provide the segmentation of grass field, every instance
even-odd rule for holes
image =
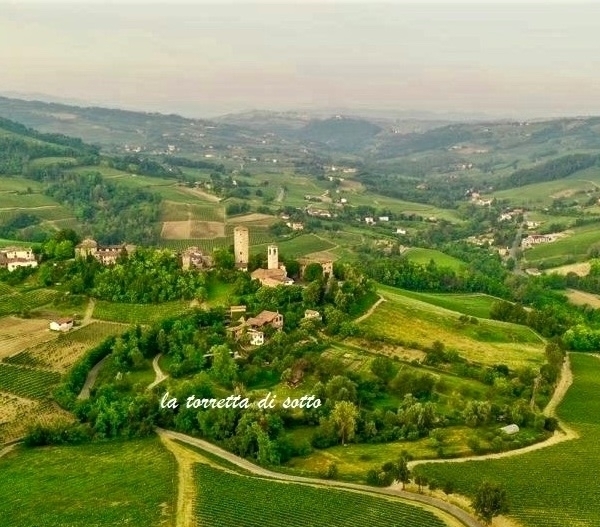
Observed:
[[[490,310],[492,306],[498,299],[488,295],[482,294],[455,294],[433,293],[425,293],[402,290],[399,289],[394,291],[404,296],[425,302],[470,316],[481,318],[490,318]]]
[[[458,259],[441,252],[434,249],[420,248],[411,248],[404,254],[407,259],[417,264],[426,265],[432,260],[440,267],[448,267],[456,270],[460,269],[466,265],[465,263]]]
[[[195,506],[198,526],[210,525],[217,527],[278,527],[285,525],[290,527],[355,526],[373,527],[378,526],[389,526],[391,521],[404,527],[443,527],[445,523],[430,512],[395,500],[327,488],[316,488],[303,485],[282,483],[231,473],[203,464],[197,464],[195,473],[197,484],[197,500]]]
[[[114,303],[106,301],[97,301],[94,311],[94,318],[102,320],[124,323],[125,324],[144,324],[149,325],[168,317],[174,316],[184,312],[189,308],[189,302],[185,301],[176,301],[159,304],[132,304]]]
[[[553,242],[539,245],[524,252],[524,258],[529,264],[538,265],[542,262],[549,264],[560,265],[567,259],[571,259],[575,261],[587,260],[587,252],[590,246],[600,241],[600,224],[592,224],[573,229],[571,234]]]
[[[553,200],[557,198],[568,198],[572,200],[577,199],[584,203],[588,198],[588,194],[597,195],[600,188],[600,170],[597,166],[579,171],[566,178],[550,181],[538,183],[496,192],[493,194],[496,199],[506,199],[510,201],[512,205],[518,206],[537,207],[543,207],[551,205]]]
[[[312,234],[304,234],[291,239],[280,242],[277,243],[280,255],[290,258],[295,258],[307,255],[316,252],[325,251],[334,247],[334,244],[318,237]],[[251,247],[251,253],[266,252],[267,244],[260,244]]]
[[[464,323],[459,321],[459,313],[405,296],[393,288],[381,286],[380,291],[387,301],[381,304],[372,315],[360,323],[361,327],[388,338],[392,341],[409,347],[412,343],[429,346],[436,340],[443,342],[447,349],[454,349],[462,356],[474,362],[489,365],[503,363],[513,368],[525,365],[540,366],[543,360],[543,340],[528,327],[496,321],[481,319],[475,324],[468,322]]]
[[[600,423],[598,419],[600,412],[600,360],[596,357],[577,354],[570,354],[575,381],[558,410],[558,415],[580,433],[581,438],[517,457],[498,460],[454,464],[422,465],[416,470],[440,481],[453,481],[458,492],[471,496],[481,480],[488,479],[502,483],[506,488],[511,507],[510,515],[527,527],[595,527],[600,525],[599,493],[597,476],[600,457]]]
[[[176,494],[176,462],[156,438],[123,442],[116,441],[71,447],[50,447],[27,450],[20,449],[0,459],[0,517],[3,525],[14,527],[64,527],[71,526],[104,527],[125,526],[163,527],[173,525],[174,505]]]

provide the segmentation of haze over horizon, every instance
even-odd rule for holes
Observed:
[[[205,2],[170,4],[164,2],[119,4],[35,2],[17,3],[0,1],[0,61],[3,65],[0,93],[17,95],[38,94],[67,101],[136,110],[176,113],[192,117],[208,117],[256,109],[277,111],[344,108],[360,110],[526,118],[600,114],[600,105],[595,88],[600,85],[600,39],[597,35],[600,5],[588,4],[509,4],[397,3],[389,4],[324,2],[259,4],[251,1],[214,4]]]

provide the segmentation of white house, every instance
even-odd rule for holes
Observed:
[[[369,225],[373,225],[375,222],[373,217],[365,217],[364,219],[366,224]]]
[[[316,319],[321,320],[321,315],[319,311],[307,309],[306,311],[305,309],[304,319]]]
[[[397,228],[396,230],[396,234],[402,235],[406,235],[407,231],[405,229],[401,228]]]
[[[35,268],[38,264],[31,248],[7,247],[9,248],[0,249],[0,267],[6,268],[10,272],[22,267],[31,267]]]
[[[379,219],[380,222],[387,222],[389,221],[389,217],[387,216],[380,216]]]
[[[253,346],[260,346],[264,344],[264,332],[253,329],[249,329],[248,334],[250,338],[250,344]]]
[[[74,321],[73,318],[58,318],[51,321],[49,326],[51,331],[55,331],[66,332],[72,329]]]

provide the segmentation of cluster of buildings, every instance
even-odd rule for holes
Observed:
[[[31,248],[17,247],[8,247],[0,250],[0,268],[6,269],[11,272],[19,268],[28,267],[33,268],[37,267],[38,263],[36,258]]]
[[[88,256],[92,256],[104,265],[110,265],[115,264],[118,258],[123,255],[130,255],[135,251],[136,247],[133,245],[128,245],[124,244],[120,245],[101,246],[94,240],[88,237],[75,247],[75,256],[79,258],[87,258]]]
[[[543,235],[539,234],[531,234],[521,240],[521,246],[524,250],[540,244],[552,242],[559,238],[559,234],[547,234]]]

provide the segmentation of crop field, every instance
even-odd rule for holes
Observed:
[[[4,361],[8,363],[29,367],[51,370],[61,373],[66,373],[75,362],[89,349],[100,343],[108,337],[121,334],[125,328],[120,324],[93,322],[87,326],[73,330],[65,334],[61,334],[54,340],[30,347]]]
[[[457,270],[465,266],[465,263],[460,260],[435,249],[419,248],[412,248],[405,252],[404,254],[407,259],[417,264],[426,265],[432,260],[440,267],[448,267]]]
[[[548,269],[544,270],[546,274],[552,273],[556,273],[562,275],[566,275],[570,273],[574,273],[580,276],[585,276],[589,274],[591,267],[590,262],[579,262],[581,263],[571,264]]]
[[[587,200],[590,195],[599,195],[600,185],[600,169],[597,167],[592,167],[575,173],[568,177],[552,181],[542,182],[511,189],[499,191],[494,193],[494,197],[498,199],[506,199],[510,201],[512,205],[532,207],[543,207],[551,205],[552,201],[557,198],[563,198],[578,199],[583,202]]]
[[[5,363],[0,363],[0,391],[10,393],[27,398],[34,399],[47,397],[50,393],[52,388],[60,381],[60,374],[56,372],[45,371],[36,369],[10,365]]]
[[[14,317],[4,317],[0,319],[0,361],[4,358],[12,355],[20,351],[29,346],[33,346],[56,338],[56,335],[49,331],[47,320],[33,319],[22,319]]]
[[[477,323],[459,321],[460,313],[407,297],[394,291],[394,288],[381,288],[380,291],[387,301],[378,306],[371,316],[361,322],[360,326],[401,345],[410,347],[412,343],[429,346],[436,340],[443,342],[447,349],[454,349],[462,356],[474,362],[489,365],[503,363],[513,368],[527,365],[535,367],[540,366],[543,360],[543,340],[528,327],[493,320],[477,319]]]
[[[395,524],[405,527],[444,527],[446,523],[431,512],[399,501],[371,495],[326,488],[317,488],[303,485],[283,483],[231,473],[203,464],[197,464],[195,473],[198,491],[195,506],[198,521],[197,525],[249,527],[279,527],[283,525],[294,527],[349,526],[389,526],[391,518]]]
[[[161,304],[134,304],[114,303],[106,301],[97,301],[94,311],[94,318],[101,320],[117,322],[127,324],[136,324],[149,325],[161,320],[185,312],[189,307],[189,302],[181,301],[166,302]]]
[[[20,449],[0,459],[0,517],[5,525],[12,527],[51,527],[76,526],[111,527],[119,525],[154,527],[173,525],[176,494],[176,462],[170,453],[164,449],[157,438],[139,440],[93,443],[81,446],[49,447],[26,450]]]
[[[567,259],[572,259],[570,263],[574,260],[583,260],[587,259],[587,252],[590,246],[600,241],[600,224],[592,224],[573,229],[571,233],[564,237],[553,242],[542,244],[524,251],[524,257],[528,263],[537,264],[544,262],[560,265]]]
[[[334,244],[318,237],[312,234],[304,234],[282,242],[278,242],[279,254],[288,257],[294,258],[304,256],[313,253],[327,250],[333,248]],[[264,244],[252,246],[251,253],[265,252],[266,248]]]
[[[22,292],[16,289],[12,289],[12,293],[3,295],[0,299],[0,317],[6,315],[28,311],[49,304],[58,294],[55,290],[41,288]]]
[[[223,238],[225,235],[225,224],[220,222],[204,221],[186,220],[184,221],[165,221],[162,228],[161,237],[164,239],[206,239]]]
[[[222,206],[217,204],[189,203],[173,202],[164,200],[161,204],[161,219],[164,221],[183,221],[187,220],[208,221],[215,221],[222,222],[224,219],[224,210]]]
[[[484,294],[455,294],[433,293],[423,293],[397,289],[393,289],[393,291],[404,296],[425,302],[470,316],[481,318],[490,318],[490,312],[492,305],[500,299]]]
[[[481,479],[489,479],[502,483],[506,489],[511,508],[510,515],[527,527],[562,527],[569,526],[594,527],[600,524],[600,510],[598,506],[598,466],[600,462],[600,421],[600,360],[596,357],[576,353],[570,355],[575,380],[558,410],[559,417],[579,432],[581,438],[520,456],[498,460],[473,462],[421,465],[417,470],[436,480],[454,482],[457,492],[471,496]]]

